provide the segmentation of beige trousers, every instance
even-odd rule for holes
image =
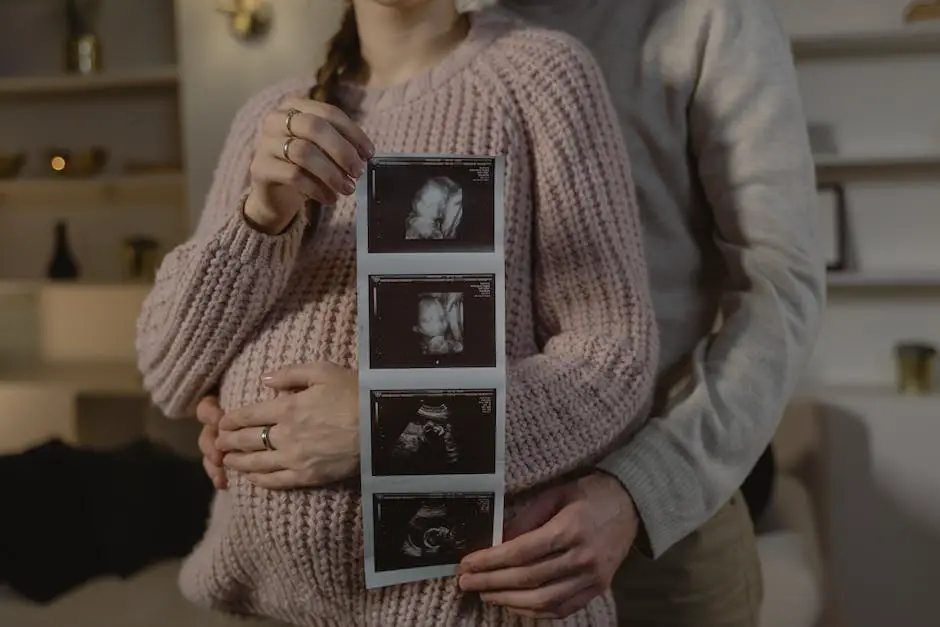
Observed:
[[[617,605],[619,627],[757,627],[762,594],[762,581],[754,531],[743,497],[738,492],[710,521],[671,548],[654,562],[635,551],[631,553],[615,577],[612,587]]]

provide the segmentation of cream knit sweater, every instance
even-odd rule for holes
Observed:
[[[594,463],[626,437],[647,406],[659,352],[635,201],[625,150],[604,83],[591,55],[567,36],[523,26],[499,11],[475,15],[468,38],[449,58],[424,76],[382,91],[347,90],[344,98],[380,152],[506,154],[506,231],[508,394],[507,401],[507,484],[513,495]],[[255,97],[238,114],[223,153],[201,222],[193,238],[167,255],[142,313],[138,331],[139,364],[154,401],[171,417],[189,414],[200,397],[219,383],[222,408],[229,409],[271,397],[259,380],[264,372],[284,365],[326,360],[348,367],[356,366],[355,202],[348,198],[323,211],[316,225],[304,213],[284,235],[268,236],[250,229],[240,214],[258,121],[286,95],[307,92],[311,79],[281,83]],[[452,579],[367,590],[363,588],[362,521],[357,481],[311,490],[266,491],[231,473],[229,490],[217,494],[207,535],[182,568],[181,585],[188,599],[225,611],[266,616],[302,626],[425,627],[521,625],[526,622],[460,593]],[[604,595],[561,625],[606,627],[615,623],[612,601]]]

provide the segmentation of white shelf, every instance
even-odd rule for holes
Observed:
[[[72,362],[70,363],[26,363],[20,364],[0,363],[0,387],[28,387],[51,388],[76,394],[121,395],[138,395],[143,393],[142,379],[135,365],[131,363],[90,363]]]
[[[912,153],[908,154],[860,155],[847,154],[843,155],[836,154],[832,155],[815,155],[814,157],[817,168],[822,169],[890,168],[940,168],[940,149],[934,152]]]
[[[933,271],[919,271],[863,272],[830,272],[827,277],[827,283],[830,288],[877,288],[940,289],[940,269]]]
[[[152,283],[144,282],[101,282],[80,280],[76,281],[56,281],[40,279],[0,279],[0,296],[19,295],[31,295],[36,294],[43,290],[82,290],[131,291],[148,290],[152,287]]]
[[[899,393],[892,385],[856,385],[848,384],[816,383],[802,386],[794,396],[802,400],[827,402],[836,404],[843,403],[862,402],[868,404],[876,404],[881,407],[920,407],[934,411],[940,410],[940,391],[926,394]]]
[[[179,80],[178,72],[176,66],[165,66],[132,71],[105,73],[90,76],[70,75],[23,77],[10,77],[0,78],[0,98],[45,95],[59,95],[130,91],[149,89],[165,89],[177,87]]]
[[[940,53],[940,28],[929,24],[879,31],[834,33],[828,34],[798,35],[790,38],[794,56],[798,59],[853,56],[878,56],[904,54],[921,54]]]
[[[44,201],[67,202],[72,205],[82,203],[107,204],[115,202],[140,201],[170,203],[180,206],[185,202],[185,179],[182,173],[173,172],[156,174],[117,176],[104,175],[85,178],[53,177],[0,180],[0,209],[10,206],[20,206]]]

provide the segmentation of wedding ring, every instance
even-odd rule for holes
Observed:
[[[261,441],[263,445],[265,450],[271,451],[275,450],[270,440],[270,431],[272,426],[268,425],[263,428],[260,435]]]
[[[291,158],[289,154],[291,143],[297,139],[292,136],[287,139],[284,143],[282,149],[282,155],[285,161],[292,164],[296,166],[297,165]]]
[[[292,120],[295,115],[301,113],[299,110],[291,108],[286,114],[285,121],[285,125],[286,131],[288,136],[292,138],[296,136],[292,130]]]

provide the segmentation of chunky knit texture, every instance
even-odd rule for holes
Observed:
[[[344,100],[381,152],[507,155],[506,232],[508,392],[507,405],[507,483],[515,495],[595,462],[624,439],[647,407],[659,351],[635,202],[623,143],[604,83],[590,54],[566,36],[523,26],[498,11],[476,14],[467,40],[439,66],[415,80],[381,91],[344,87]],[[303,213],[283,235],[267,236],[249,228],[240,214],[258,121],[285,96],[308,92],[311,80],[294,80],[272,87],[251,100],[235,118],[199,227],[191,240],[168,254],[138,324],[138,353],[145,384],[157,404],[171,417],[189,414],[200,397],[219,384],[222,408],[229,409],[272,397],[261,385],[262,373],[285,365],[327,360],[352,368],[356,365],[355,201],[347,198],[321,212],[316,225]],[[188,599],[222,610],[267,616],[304,626],[424,627],[523,625],[527,622],[461,594],[450,579],[366,591],[363,584],[362,521],[357,481],[315,490],[267,491],[230,472],[230,488],[216,497],[208,533],[181,570],[181,585]],[[603,627],[615,624],[612,601],[604,595],[561,625]]]

